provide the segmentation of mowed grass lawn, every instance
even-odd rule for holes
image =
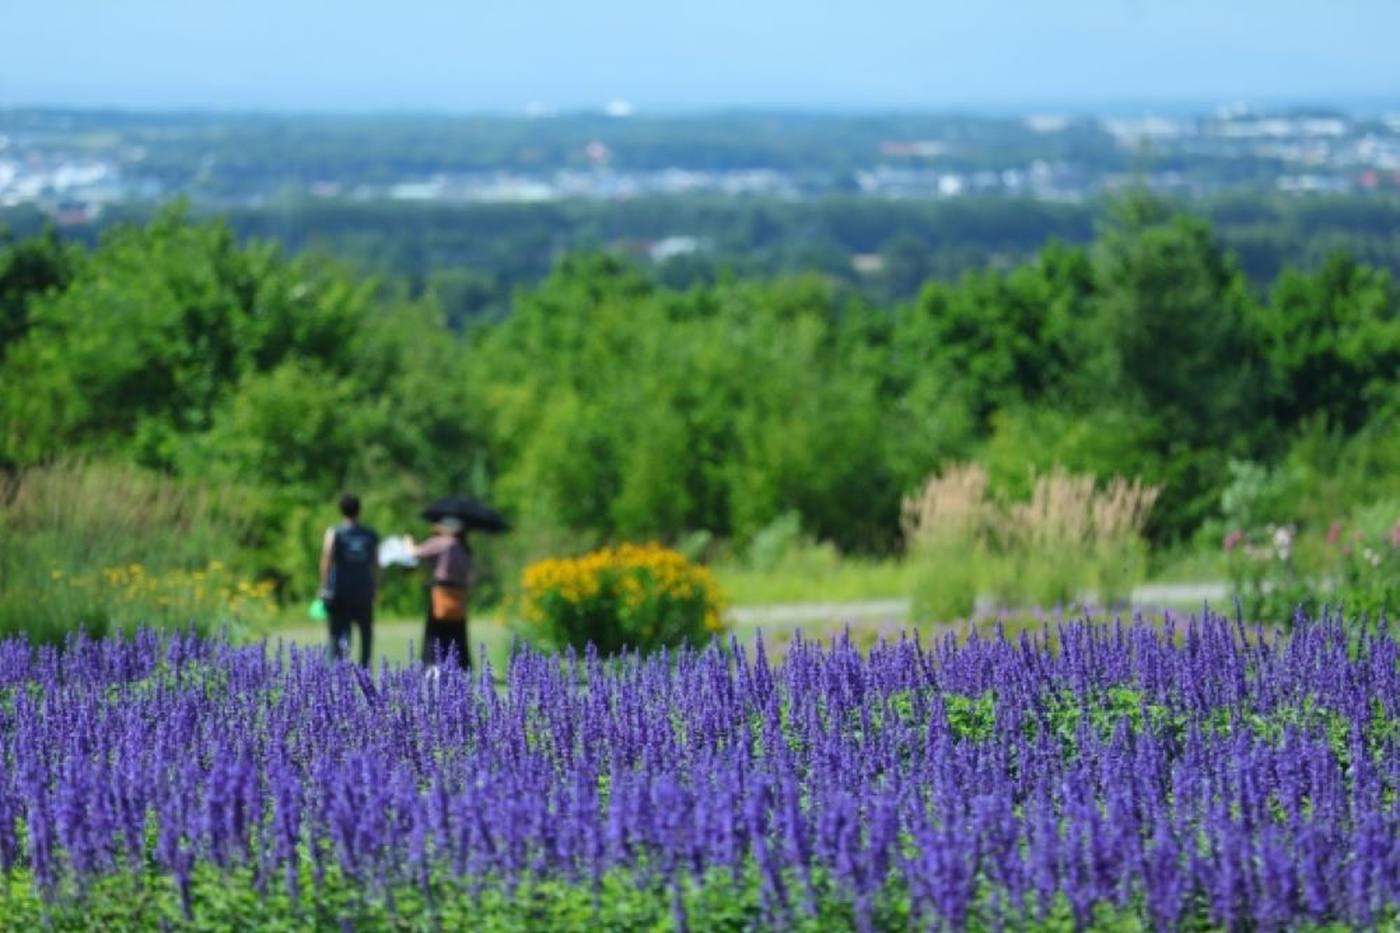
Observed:
[[[733,621],[730,631],[751,655],[757,638],[761,635],[769,661],[777,662],[785,655],[789,644],[800,631],[802,639],[825,641],[842,636],[849,629],[852,640],[862,648],[870,648],[880,639],[897,642],[902,633],[916,631],[925,644],[949,633],[967,634],[975,629],[981,635],[994,636],[997,624],[995,619],[981,619],[972,624],[911,624],[903,618],[842,617],[838,604],[833,604],[830,617],[786,620]],[[423,622],[418,619],[390,618],[375,622],[372,651],[377,665],[381,658],[395,666],[419,659],[423,635]],[[467,629],[475,662],[479,664],[484,654],[499,680],[507,668],[512,640],[519,637],[517,627],[499,615],[474,618]],[[279,641],[324,650],[330,637],[325,622],[300,621],[279,626],[266,634],[270,645]],[[1022,618],[1006,621],[1006,631],[1013,637],[1025,628],[1039,630],[1042,621]],[[351,657],[358,657],[357,635],[352,635]]]
[[[863,649],[873,646],[881,637],[893,643],[904,633],[917,633],[925,644],[952,633],[965,636],[974,631],[984,637],[996,637],[999,625],[1009,638],[1017,638],[1023,631],[1038,632],[1048,623],[1053,630],[1057,618],[1076,618],[1076,609],[1065,610],[1063,615],[1053,612],[1014,612],[981,616],[974,620],[945,623],[913,622],[901,615],[853,615],[839,602],[816,604],[827,611],[816,616],[783,618],[781,606],[769,607],[776,612],[758,622],[747,618],[732,621],[730,631],[744,648],[752,651],[756,638],[761,635],[770,661],[780,660],[795,635],[800,632],[804,640],[826,641],[840,636],[849,629],[852,640]],[[499,678],[507,668],[512,640],[520,636],[520,624],[494,612],[474,618],[467,629],[475,662],[488,658]],[[424,631],[422,619],[395,617],[375,621],[373,658],[399,665],[419,658]],[[280,640],[305,647],[326,648],[329,636],[326,623],[301,619],[277,624],[265,634],[271,645]],[[1163,608],[1168,608],[1183,623],[1188,615],[1200,614],[1202,599],[1198,593],[1180,600],[1160,600],[1144,611],[1148,620],[1161,624]],[[1128,620],[1130,612],[1105,613],[1099,609],[1094,618],[1109,623],[1116,615]],[[352,635],[351,657],[358,657],[357,633]]]
[[[730,629],[743,646],[751,649],[757,636],[762,634],[766,652],[773,661],[781,656],[795,633],[801,630],[803,638],[823,640],[839,636],[848,625],[856,642],[871,645],[882,635],[889,640],[896,640],[909,623],[902,620],[844,619],[834,614],[830,619],[793,621],[735,622]],[[380,658],[397,665],[419,659],[424,633],[423,621],[416,619],[391,618],[375,621],[372,650],[377,665]],[[507,668],[512,640],[518,637],[518,630],[502,616],[483,616],[470,621],[468,631],[474,661],[481,661],[483,649],[498,676]],[[304,647],[326,648],[330,636],[325,622],[299,622],[276,627],[267,634],[268,643],[274,645],[280,640]],[[358,631],[352,634],[351,657],[359,657]],[[933,627],[920,625],[921,635],[933,635]]]
[[[394,666],[419,659],[424,635],[424,622],[420,619],[390,618],[375,621],[372,650],[375,660],[386,659]],[[506,670],[512,633],[500,616],[476,618],[469,623],[468,632],[474,660],[479,663],[483,651],[498,674]],[[277,627],[267,634],[268,643],[275,645],[279,640],[305,647],[327,648],[330,634],[326,623],[306,621]],[[360,650],[357,631],[352,634],[351,657],[358,657]]]

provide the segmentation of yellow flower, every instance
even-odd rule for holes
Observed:
[[[615,614],[620,624],[641,624],[640,631],[648,637],[654,636],[657,627],[651,612],[675,613],[679,606],[687,606],[699,613],[695,624],[708,631],[723,630],[718,589],[709,570],[691,563],[681,554],[654,542],[639,545],[627,542],[571,558],[548,558],[527,566],[522,574],[522,615],[532,622],[562,624],[552,615],[586,603]],[[634,623],[622,622],[629,617]]]

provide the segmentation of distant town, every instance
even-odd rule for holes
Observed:
[[[1343,194],[1400,191],[1400,113],[1366,115],[1324,111],[1266,112],[1235,104],[1195,116],[1081,117],[1039,113],[1017,118],[717,114],[703,117],[644,116],[622,101],[590,114],[556,114],[537,109],[523,117],[293,117],[38,110],[0,110],[0,207],[36,206],[60,225],[89,223],[116,204],[157,202],[181,195],[209,207],[256,207],[288,198],[491,204],[579,200],[606,201],[652,196],[804,199],[836,194],[881,199],[1019,198],[1074,203],[1135,186],[1187,199],[1236,191]]]

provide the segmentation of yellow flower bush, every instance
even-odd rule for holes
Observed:
[[[671,549],[652,543],[643,545],[626,544],[604,548],[578,557],[541,560],[525,568],[522,580],[524,613],[533,633],[555,646],[572,645],[581,649],[591,642],[603,653],[613,653],[625,647],[647,650],[663,646],[702,643],[725,630],[720,593],[710,572]]]
[[[103,607],[112,628],[129,629],[140,626],[166,627],[193,624],[204,631],[226,624],[237,626],[264,621],[276,612],[275,585],[272,581],[251,581],[240,579],[219,561],[213,561],[201,569],[187,570],[151,571],[139,563],[104,568],[93,573],[64,575],[59,569],[52,572],[55,584],[88,598],[89,602]]]

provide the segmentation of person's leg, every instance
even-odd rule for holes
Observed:
[[[421,660],[424,665],[431,666],[437,663],[435,648],[435,628],[432,610],[431,588],[425,588],[425,623],[423,640],[421,650]]]
[[[338,660],[344,656],[350,635],[350,618],[343,603],[331,602],[328,606],[328,619],[330,639],[330,657]]]
[[[357,619],[360,636],[360,664],[367,668],[371,666],[372,660],[372,643],[373,603],[364,606]]]
[[[471,669],[466,633],[466,622],[452,621],[439,623],[441,633],[440,640],[444,659],[451,658],[450,662],[465,670]]]
[[[458,637],[460,644],[460,663],[463,669],[470,671],[472,668],[472,662],[467,622],[463,621],[458,630]]]
[[[429,663],[434,664],[452,663],[453,647],[452,625],[441,620],[435,619],[428,624],[428,655]]]

